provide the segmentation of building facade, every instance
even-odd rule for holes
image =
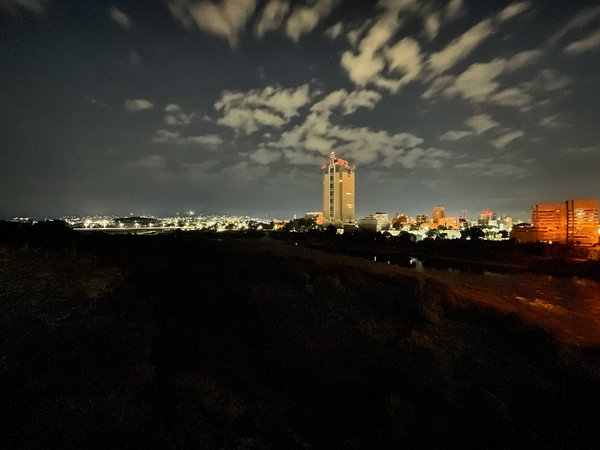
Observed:
[[[444,218],[445,216],[445,207],[442,205],[435,205],[432,210],[432,222],[436,224],[440,223],[440,219]]]
[[[420,214],[421,215],[417,215],[416,218],[415,222],[417,226],[419,226],[428,222],[428,218],[426,215]]]
[[[598,214],[599,204],[597,199],[575,199],[560,203],[547,203],[532,205],[532,217],[531,224],[521,224],[513,228],[511,236],[521,243],[532,242],[565,243],[571,245],[593,245],[598,243],[598,233],[599,219]]]
[[[443,217],[438,221],[438,225],[442,225],[448,229],[453,229],[455,230],[460,229],[460,222],[458,218],[454,217]]]
[[[323,207],[324,225],[328,225],[332,224],[339,227],[346,225],[355,223],[355,182],[354,173],[355,167],[349,165],[348,162],[340,158],[336,157],[334,152],[331,152],[329,163],[322,164],[323,174]]]
[[[490,220],[491,221],[495,219],[495,214],[490,210],[482,210],[480,214],[478,222],[478,224],[482,226],[486,226],[490,224]]]
[[[324,221],[323,213],[320,211],[310,211],[305,213],[305,219],[310,219],[314,220],[316,225],[323,225]]]
[[[539,235],[539,241],[554,243],[566,243],[567,239],[567,207],[566,203],[541,203],[532,206],[532,225]]]
[[[566,237],[567,243],[577,245],[592,245],[598,243],[598,224],[599,220],[598,215],[598,200],[594,199],[577,199],[575,200],[568,200],[566,203],[567,216],[566,227]]]

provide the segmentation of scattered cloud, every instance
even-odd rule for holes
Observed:
[[[176,179],[176,175],[172,171],[168,162],[162,155],[149,154],[151,155],[146,155],[134,161],[127,163],[121,168],[118,170],[124,170],[129,176],[131,173],[146,177],[150,176],[153,181],[166,182],[170,182]]]
[[[465,130],[456,131],[458,130],[450,130],[439,137],[440,140],[451,141],[456,141],[472,135],[475,134],[471,131]]]
[[[543,69],[535,79],[502,89],[499,77],[521,69],[530,64],[537,61],[543,53],[538,50],[527,50],[517,53],[508,59],[498,58],[486,63],[474,63],[457,77],[447,76],[440,81],[434,82],[422,96],[424,98],[429,98],[441,91],[446,97],[460,96],[464,99],[480,103],[487,102],[502,106],[515,107],[524,111],[530,108],[535,99],[534,92],[539,91],[545,91],[559,89],[567,85],[569,80],[548,69]]]
[[[431,54],[428,60],[429,66],[435,73],[443,73],[453,66],[458,62],[466,57],[485,40],[493,33],[492,19],[485,19],[455,39],[441,51]]]
[[[444,13],[445,19],[449,22],[454,20],[461,16],[464,12],[464,0],[450,0],[447,4]]]
[[[441,17],[441,12],[436,12],[430,14],[425,17],[424,22],[424,32],[426,36],[429,41],[433,40],[437,36],[442,24]]]
[[[475,161],[455,164],[454,168],[461,170],[464,170],[472,174],[483,176],[520,178],[529,175],[529,171],[526,169],[510,163],[501,162],[497,162],[492,158],[483,158]]]
[[[145,110],[154,108],[154,106],[151,102],[145,99],[126,99],[124,103],[125,108],[130,111],[136,112]]]
[[[46,0],[2,0],[0,3],[0,9],[2,9],[9,13],[14,14],[18,13],[21,10],[25,10],[32,13],[43,14],[46,10]]]
[[[466,70],[455,79],[454,83],[446,88],[443,92],[448,96],[459,95],[463,98],[481,102],[485,101],[490,94],[498,89],[501,84],[495,79],[505,70],[506,62],[500,58],[487,63],[474,63]]]
[[[521,111],[525,111],[529,109],[534,100],[533,96],[526,92],[521,87],[511,87],[495,93],[488,98],[489,102],[503,106],[516,107],[521,109]]]
[[[261,165],[268,165],[275,162],[279,161],[282,157],[282,153],[276,150],[264,148],[257,149],[256,151],[249,153],[249,158],[255,162]]]
[[[162,129],[157,131],[155,135],[152,139],[152,143],[164,143],[173,142],[177,141],[180,137],[180,133],[171,131],[164,129]]]
[[[509,5],[494,17],[489,17],[479,22],[460,36],[456,38],[441,51],[431,54],[428,60],[428,64],[431,70],[435,73],[440,74],[445,72],[468,56],[481,44],[497,31],[498,25],[523,12],[530,7],[529,2],[521,2]]]
[[[264,178],[269,172],[269,167],[264,165],[251,164],[246,161],[240,161],[228,167],[223,168],[221,172],[222,176],[223,176],[235,184],[243,184],[254,181],[254,180]]]
[[[227,39],[231,47],[235,48],[238,43],[240,34],[244,31],[246,23],[255,12],[256,4],[256,0],[222,0],[218,1],[204,0],[199,2],[195,2],[190,0],[169,0],[168,4],[171,14],[182,23],[184,27],[191,29],[195,26],[202,30],[223,38]]]
[[[304,34],[311,32],[319,22],[321,20],[330,14],[333,9],[339,2],[339,0],[320,0],[309,5],[300,5],[295,7],[287,20],[285,29],[286,33],[293,41],[298,42],[299,38]]]
[[[336,124],[331,119],[333,114],[349,115],[359,108],[373,108],[382,96],[375,91],[360,89],[350,92],[343,89],[328,94],[322,97],[311,106],[302,121],[288,130],[276,135],[270,133],[262,135],[264,139],[259,149],[250,154],[250,158],[260,164],[271,164],[282,159],[293,165],[318,164],[332,151],[338,152],[357,164],[374,164],[385,167],[403,167],[409,170],[420,168],[427,169],[437,169],[443,166],[452,153],[442,149],[422,147],[423,139],[409,133],[400,133],[392,134],[385,131],[373,130],[367,127],[358,127]]]
[[[471,117],[466,120],[465,124],[473,129],[476,134],[481,134],[492,128],[496,127],[500,124],[495,121],[487,114],[479,114]]]
[[[298,110],[307,104],[310,100],[309,83],[296,88],[285,89],[273,87],[267,87],[262,90],[253,90],[245,92],[235,91],[223,91],[220,98],[214,105],[216,110],[223,116],[217,120],[218,124],[232,128],[238,133],[251,134],[265,126],[278,128],[289,122],[291,118],[298,115]]]
[[[565,47],[564,52],[571,54],[578,54],[592,50],[600,47],[600,28],[595,30],[586,37],[580,40],[574,42]]]
[[[136,51],[132,50],[130,50],[128,57],[129,63],[133,65],[138,65],[142,62],[142,58],[141,57]]]
[[[363,107],[369,109],[373,109],[375,105],[381,98],[381,94],[373,90],[359,89],[351,92],[341,89],[330,93],[321,100],[314,104],[309,110],[328,114],[334,109],[339,108],[342,110],[342,114],[346,115],[354,113],[358,108]]]
[[[266,33],[272,31],[277,30],[282,24],[290,10],[290,6],[289,1],[277,0],[272,0],[264,6],[262,13],[255,26],[255,34],[260,38]]]
[[[573,147],[561,149],[560,152],[567,155],[576,156],[585,156],[596,155],[600,154],[600,152],[598,148],[591,146],[587,147]]]
[[[162,169],[166,168],[166,163],[163,157],[156,155],[147,155],[132,163],[132,165],[139,168],[150,169]]]
[[[167,125],[180,126],[184,126],[190,124],[194,115],[193,113],[187,114],[184,111],[179,105],[175,104],[168,104],[164,109],[166,115],[164,120]]]
[[[498,15],[498,21],[501,23],[519,15],[526,11],[531,7],[531,3],[528,1],[521,1],[523,2],[514,3],[509,5],[502,10]]]
[[[570,79],[550,69],[543,69],[533,80],[521,83],[522,87],[527,90],[548,91],[556,91],[565,88],[571,81]]]
[[[354,49],[358,43],[360,38],[364,33],[372,24],[375,21],[372,19],[368,19],[359,26],[355,28],[350,30],[346,33],[346,37],[348,42]]]
[[[195,184],[202,184],[212,182],[220,178],[217,168],[219,161],[210,159],[202,162],[187,163],[183,163],[181,167],[184,179],[190,183]]]
[[[397,81],[403,85],[417,78],[422,70],[422,60],[419,43],[415,40],[409,37],[405,37],[387,50],[386,49],[385,56],[388,62],[388,70],[391,74],[399,72],[403,76]]]
[[[525,135],[524,131],[518,130],[520,131],[514,131],[506,133],[491,141],[490,143],[495,147],[499,149],[503,149],[512,141]]]
[[[386,65],[383,56],[379,54],[379,50],[386,44],[393,35],[398,26],[397,19],[389,19],[387,18],[380,20],[373,25],[366,35],[360,42],[358,48],[358,53],[351,51],[347,51],[342,54],[341,63],[342,67],[347,71],[350,78],[356,85],[363,87],[376,75],[380,73]]]
[[[109,9],[109,14],[112,19],[123,28],[128,29],[130,26],[130,20],[128,16],[116,7],[113,7]]]
[[[429,86],[427,90],[421,95],[422,98],[427,100],[432,99],[435,95],[444,90],[453,84],[456,78],[450,75],[445,75],[435,78],[434,80]]]
[[[159,144],[166,144],[171,143],[180,146],[196,145],[209,148],[215,148],[222,144],[223,140],[220,136],[212,134],[195,136],[184,136],[179,132],[175,132],[164,129],[161,129],[156,132],[151,141],[152,143]]]
[[[487,114],[478,114],[466,119],[464,123],[473,130],[451,130],[440,136],[439,140],[452,141],[456,141],[470,136],[482,134],[488,130],[498,126],[500,124],[495,121]]]
[[[418,77],[422,69],[422,59],[419,42],[409,36],[392,45],[388,45],[390,41],[400,27],[401,22],[398,18],[398,11],[415,7],[415,2],[390,2],[384,2],[386,10],[368,30],[355,49],[346,51],[342,54],[341,65],[347,72],[350,80],[358,86],[363,87],[370,84],[389,90],[393,93],[397,92],[400,88]],[[386,76],[382,75],[387,65]]]
[[[317,166],[321,164],[325,158],[317,154],[312,153],[308,153],[304,151],[296,149],[288,148],[283,149],[283,154],[285,159],[289,164],[296,165],[310,165]]]
[[[593,7],[584,9],[579,12],[563,27],[556,33],[552,35],[548,41],[550,45],[554,45],[561,39],[571,31],[580,29],[584,27],[600,16],[600,6],[596,6],[598,7]]]
[[[553,115],[544,118],[537,124],[546,128],[554,129],[558,129],[564,127],[565,125],[564,123],[558,120],[559,119],[559,115]]]
[[[506,71],[515,71],[520,69],[524,67],[529,64],[532,64],[538,61],[543,55],[543,51],[538,49],[532,49],[528,50],[522,51],[514,55],[506,61]]]
[[[325,35],[331,39],[334,40],[342,33],[343,29],[343,23],[339,22],[329,28],[325,31]]]
[[[193,136],[189,136],[182,138],[184,143],[189,144],[198,145],[206,147],[216,147],[222,144],[224,140],[220,136],[212,134],[207,135]]]

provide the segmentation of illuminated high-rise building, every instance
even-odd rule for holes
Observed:
[[[592,245],[598,243],[598,224],[599,220],[598,211],[599,204],[597,199],[576,199],[566,201],[567,211],[567,243],[578,245]]]
[[[441,219],[445,217],[445,207],[442,205],[435,205],[432,210],[432,222],[435,224],[439,223]]]
[[[566,203],[540,203],[532,206],[532,225],[539,234],[539,240],[545,242],[565,243],[567,239],[567,207]]]
[[[518,242],[541,242],[564,243],[572,245],[595,245],[598,241],[598,225],[599,221],[598,214],[599,204],[597,199],[574,199],[561,203],[547,203],[532,205],[532,226],[516,226],[511,234]]]
[[[334,152],[331,152],[329,163],[322,164],[323,174],[323,212],[325,225],[332,224],[339,226],[355,223],[355,184],[354,173],[355,167],[348,164],[348,162],[340,158],[336,157]]]

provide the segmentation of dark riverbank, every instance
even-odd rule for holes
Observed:
[[[412,258],[417,258],[429,267],[474,271],[493,271],[501,273],[514,273],[527,272],[566,277],[578,276],[600,281],[600,249],[596,247],[577,247],[562,245],[550,245],[539,243],[520,245],[510,241],[485,241],[429,239],[417,242],[401,237],[386,236],[379,233],[357,233],[352,235],[342,236],[323,233],[277,233],[275,238],[320,250],[382,261],[408,267]]]
[[[93,447],[318,448],[444,447],[458,442],[487,447],[599,447],[595,413],[600,396],[600,349],[563,344],[539,327],[525,324],[514,314],[504,314],[469,299],[434,279],[409,270],[275,240],[182,233],[163,236],[47,236],[24,246],[14,244],[0,246],[0,343],[0,439],[7,448]]]

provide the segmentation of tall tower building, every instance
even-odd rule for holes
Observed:
[[[339,226],[354,223],[355,219],[355,184],[354,173],[355,167],[349,165],[348,162],[340,158],[336,157],[334,152],[331,152],[329,163],[322,164],[323,174],[323,212],[325,225],[332,224]]]
[[[578,245],[592,245],[598,242],[598,227],[599,219],[598,212],[599,204],[597,199],[576,199],[567,201],[567,243]]]
[[[439,220],[445,217],[445,207],[442,205],[435,205],[432,210],[432,222],[436,224],[441,222]]]

